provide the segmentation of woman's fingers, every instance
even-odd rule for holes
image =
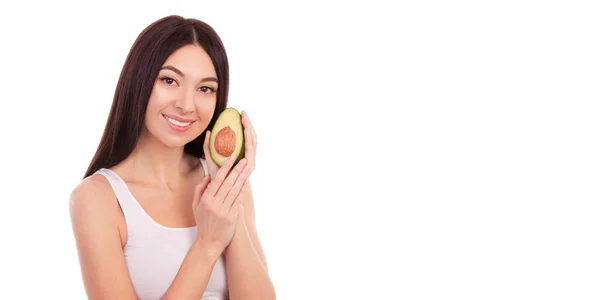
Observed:
[[[250,142],[251,140],[251,145],[256,146],[256,141],[257,139],[255,131],[247,112],[243,111],[244,117],[244,126],[247,131],[248,135],[246,137]]]
[[[207,129],[205,139],[203,146],[204,153],[205,157],[205,160],[207,163],[209,175],[210,174],[214,176],[218,169],[218,168],[212,159],[211,154],[210,156],[209,145],[210,137],[211,133],[209,129],[208,131]]]
[[[245,146],[246,156],[249,160],[250,169],[253,170],[255,166],[256,150],[256,144],[257,146],[256,138],[256,134],[253,126],[246,111],[243,111],[243,122],[244,128]]]
[[[193,199],[192,207],[196,207],[199,203],[202,196],[208,185],[210,181],[210,175],[206,175],[200,183],[196,186]]]
[[[227,176],[221,184],[219,190],[215,196],[216,198],[220,199],[220,202],[224,202],[228,194],[234,185],[239,176],[247,165],[247,159],[242,159],[236,166]]]
[[[253,139],[250,127],[251,126],[249,123],[247,118],[244,118],[244,133],[245,147],[244,152],[245,150],[245,156],[250,162],[251,165],[254,157],[255,152],[253,147],[253,143],[252,139]]]
[[[212,195],[216,196],[222,185],[233,165],[236,159],[236,155],[231,155],[225,162],[222,166],[216,173],[214,177],[215,178],[211,178],[212,182],[211,183],[211,191]]]
[[[230,213],[229,211],[230,217],[237,217],[241,209],[243,204],[243,200],[240,196],[240,194],[238,194],[235,198],[231,206]],[[243,184],[242,189],[242,190],[247,188],[248,184],[249,184],[247,179]]]
[[[253,144],[256,144],[257,139],[255,131],[251,121],[247,112],[245,111],[242,113],[245,115],[246,123],[248,123],[243,125],[247,126],[250,129],[251,137]]]
[[[248,164],[238,173],[237,170],[232,173],[228,179],[234,181],[226,196],[223,203],[224,209],[229,212],[234,201],[240,193],[249,176],[250,172]],[[232,175],[237,175],[235,180]]]

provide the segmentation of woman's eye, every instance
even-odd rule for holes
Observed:
[[[165,77],[161,78],[162,81],[170,85],[174,83],[176,81],[172,78],[168,77]]]
[[[204,86],[200,88],[201,91],[205,93],[214,92],[216,91],[212,88],[207,86]]]

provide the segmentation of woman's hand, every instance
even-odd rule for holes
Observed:
[[[250,174],[246,159],[242,159],[230,173],[229,172],[234,162],[234,158],[232,155],[225,163],[222,167],[215,172],[213,178],[209,173],[196,188],[192,206],[198,231],[197,238],[198,242],[217,247],[221,251],[225,249],[233,237],[238,216],[241,207],[242,201],[239,195]]]
[[[256,154],[257,144],[257,137],[253,126],[246,112],[242,110],[242,124],[244,127],[245,149],[245,157],[248,161],[248,165],[251,174],[255,169]]]

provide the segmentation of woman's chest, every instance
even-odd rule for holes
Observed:
[[[175,191],[167,191],[155,188],[134,185],[130,188],[133,195],[146,213],[156,222],[166,227],[173,227],[178,228],[196,226],[192,208],[192,204],[194,193],[194,188],[191,184],[187,184],[180,187]]]

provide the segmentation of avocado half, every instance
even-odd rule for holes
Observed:
[[[210,154],[214,162],[220,167],[221,167],[228,158],[233,155],[237,157],[234,166],[244,157],[244,128],[241,121],[241,115],[237,109],[233,108],[226,108],[218,117],[211,131],[209,143],[209,148]]]

